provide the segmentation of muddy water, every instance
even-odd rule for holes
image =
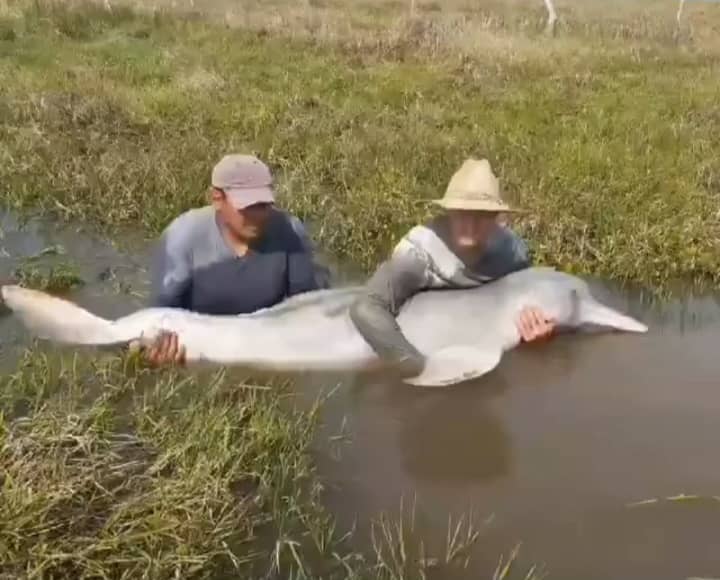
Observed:
[[[524,347],[508,354],[494,373],[464,386],[437,390],[420,390],[383,378],[344,379],[324,407],[324,427],[317,439],[317,456],[328,487],[327,501],[346,527],[357,519],[361,527],[381,511],[398,516],[402,496],[407,504],[416,496],[416,517],[425,539],[443,546],[449,514],[456,518],[472,509],[481,533],[471,564],[460,578],[488,578],[500,553],[507,554],[520,541],[519,565],[542,564],[548,578],[575,580],[720,578],[720,499],[720,462],[718,453],[720,437],[720,304],[712,297],[694,298],[661,305],[648,305],[641,295],[594,283],[599,298],[645,321],[651,328],[649,335],[607,335],[559,338],[539,347]],[[72,297],[102,315],[118,316],[143,304],[147,290],[147,250],[140,246],[128,255],[78,229],[34,221],[23,227],[9,214],[0,215],[0,279],[7,278],[22,261],[55,246],[66,255],[46,254],[49,262],[68,259],[79,267],[85,286],[72,292]],[[0,316],[0,348],[6,352],[23,341],[23,333],[9,316]],[[333,385],[306,378],[301,381],[301,395],[310,400]],[[329,435],[346,434],[348,441],[328,446]],[[700,498],[683,501],[666,500],[682,493]]]
[[[72,264],[83,283],[68,294],[71,298],[80,302],[86,307],[103,316],[115,317],[128,313],[143,304],[149,289],[147,281],[147,267],[149,256],[146,245],[138,242],[132,242],[130,237],[124,240],[125,252],[121,251],[110,242],[90,233],[78,225],[60,225],[46,220],[32,219],[22,221],[9,212],[0,212],[0,281],[13,280],[16,269],[21,267],[32,268],[42,273],[48,273],[52,267],[64,264]],[[0,305],[0,360],[5,359],[3,369],[12,364],[11,354],[27,337],[20,326]]]
[[[720,578],[720,355],[720,307],[713,297],[696,298],[653,307],[635,295],[594,284],[597,296],[645,321],[651,328],[649,335],[608,335],[558,338],[541,347],[524,347],[508,354],[495,373],[458,388],[422,391],[396,383],[356,383],[348,386],[330,403],[335,421],[327,421],[327,432],[338,431],[341,417],[351,442],[343,446],[339,457],[324,452],[322,465],[329,482],[331,503],[348,525],[356,515],[361,523],[381,510],[399,515],[401,495],[407,503],[416,497],[418,515],[438,542],[444,542],[449,513],[457,517],[471,508],[481,521],[475,561],[462,578],[488,577],[500,553],[507,554],[521,541],[518,564],[542,564],[550,579],[651,579]],[[666,500],[680,494],[701,496],[693,501]],[[631,505],[655,498],[663,501]]]

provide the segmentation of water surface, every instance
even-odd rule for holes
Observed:
[[[402,495],[406,503],[416,497],[418,512],[439,543],[445,540],[449,513],[456,517],[471,508],[484,524],[472,567],[461,578],[487,577],[501,553],[508,554],[516,543],[522,542],[518,563],[542,563],[550,578],[571,580],[720,578],[720,463],[717,456],[720,431],[720,307],[715,297],[691,298],[659,306],[647,305],[640,296],[594,283],[597,297],[645,321],[651,329],[647,335],[613,334],[562,337],[540,346],[527,345],[506,355],[496,372],[459,387],[425,391],[389,381],[348,383],[330,403],[326,432],[338,431],[341,416],[351,440],[339,456],[323,452],[322,467],[329,481],[329,501],[347,525],[358,515],[360,523],[381,510],[398,515]],[[693,501],[666,500],[681,494],[701,496]],[[632,505],[655,497],[663,501]]]

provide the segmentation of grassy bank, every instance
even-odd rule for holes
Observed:
[[[243,388],[230,389],[217,375],[202,383],[165,376],[154,381],[130,361],[114,359],[96,363],[27,355],[14,375],[2,380],[2,444],[0,454],[3,476],[2,524],[0,528],[0,570],[4,578],[192,577],[227,568],[240,573],[264,557],[257,548],[244,550],[267,525],[281,526],[267,536],[292,534],[281,519],[266,516],[294,507],[300,482],[307,479],[311,471],[303,453],[311,423],[307,417],[292,418],[276,409],[277,397],[270,403],[259,393]]]
[[[543,10],[516,1],[509,6],[419,2],[417,18],[407,19],[405,2],[310,2],[305,10],[278,1],[229,12],[221,2],[207,5],[211,18],[163,13],[139,15],[114,3],[111,12],[89,5],[65,6],[11,1],[0,3],[0,197],[14,208],[90,223],[107,233],[126,226],[153,237],[181,210],[202,203],[211,165],[228,150],[254,150],[277,170],[284,204],[312,223],[316,241],[338,257],[370,269],[404,230],[430,214],[426,200],[440,195],[452,173],[466,156],[488,156],[514,200],[529,211],[516,221],[539,263],[662,287],[672,279],[716,283],[720,277],[718,197],[720,193],[720,126],[716,5],[688,17],[694,29],[680,47],[674,43],[672,14],[612,10],[609,17],[570,7],[555,39],[542,35]],[[335,530],[319,503],[320,489],[307,451],[316,415],[284,408],[282,385],[257,390],[227,376],[188,376],[139,369],[130,357],[89,362],[32,353],[1,384],[0,462],[4,500],[0,513],[0,577],[235,577],[420,578],[430,565],[385,520],[375,529],[375,550],[361,557]],[[59,287],[29,267],[23,279],[48,288]],[[72,273],[62,271],[62,289],[76,283]],[[465,551],[454,545],[450,551],[462,562]]]
[[[669,26],[638,24],[623,35],[609,23],[570,28],[567,34],[549,40],[531,26],[525,33],[503,22],[485,28],[498,42],[463,49],[449,42],[453,35],[423,22],[387,20],[398,32],[391,38],[368,25],[364,41],[344,42],[329,32],[314,39],[223,27],[196,17],[136,16],[127,10],[23,8],[11,3],[2,21],[0,74],[2,158],[0,177],[3,198],[17,206],[32,207],[107,226],[140,225],[154,235],[180,210],[201,202],[211,165],[227,150],[254,150],[281,174],[284,203],[314,224],[317,241],[336,255],[370,269],[405,229],[432,211],[423,201],[441,194],[452,173],[467,155],[487,155],[517,203],[529,211],[517,221],[538,261],[571,270],[662,286],[668,279],[714,282],[720,278],[718,195],[720,191],[718,53],[714,43],[675,46]],[[720,17],[712,4],[697,30],[714,30]]]

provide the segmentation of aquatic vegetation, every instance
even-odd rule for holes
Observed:
[[[83,285],[84,281],[80,275],[77,267],[74,263],[63,262],[55,264],[47,265],[38,264],[33,261],[28,260],[14,270],[13,275],[13,279],[18,283],[24,286],[53,293],[64,292]]]

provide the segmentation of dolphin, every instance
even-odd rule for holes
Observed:
[[[121,345],[132,343],[149,344],[163,331],[175,332],[185,349],[187,364],[202,362],[272,371],[360,371],[384,366],[356,329],[349,316],[349,308],[363,288],[359,286],[311,291],[290,298],[272,307],[241,315],[208,315],[175,308],[147,307],[113,320],[102,318],[70,301],[17,285],[5,285],[1,290],[4,302],[30,332],[39,338],[65,344],[95,346]],[[500,362],[503,353],[517,346],[521,340],[516,324],[521,308],[535,305],[555,320],[560,332],[595,328],[640,333],[648,332],[646,325],[598,302],[592,295],[586,282],[578,277],[547,267],[532,267],[515,272],[476,288],[424,290],[405,302],[396,319],[405,336],[427,357],[425,368],[418,376],[405,378],[405,382],[419,386],[446,386],[481,376],[493,370]]]

